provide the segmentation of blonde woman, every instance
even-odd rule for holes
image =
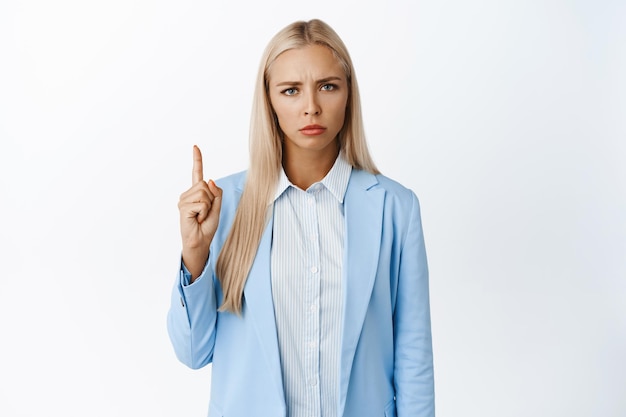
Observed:
[[[380,174],[371,160],[364,137],[358,88],[351,59],[342,41],[326,23],[314,20],[289,25],[272,38],[263,55],[256,85],[250,132],[250,165],[248,171],[216,181],[204,181],[201,151],[194,146],[192,187],[181,195],[179,203],[182,246],[181,270],[175,284],[168,319],[168,331],[178,359],[193,369],[213,363],[209,416],[247,417],[302,416],[331,417],[434,416],[434,391],[427,266],[418,200],[413,192]]]

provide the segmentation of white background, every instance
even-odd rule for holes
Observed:
[[[164,325],[180,249],[176,203],[180,193],[190,186],[192,144],[200,144],[205,154],[205,176],[217,178],[247,166],[247,134],[253,83],[262,50],[273,34],[293,20],[321,18],[333,26],[351,50],[361,88],[368,140],[380,170],[414,190],[420,196],[430,268],[438,417],[625,416],[626,409],[626,5],[623,1],[487,0],[344,2],[141,0],[75,1],[2,1],[0,8],[0,416],[205,416],[209,398],[210,368],[192,372],[176,361]]]

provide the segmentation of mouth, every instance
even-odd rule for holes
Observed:
[[[319,135],[325,132],[326,128],[322,126],[318,125],[308,125],[300,129],[300,132],[305,135],[310,136],[314,136]]]

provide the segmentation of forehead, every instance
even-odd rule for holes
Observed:
[[[269,72],[269,80],[278,82],[282,80],[299,81],[310,78],[316,79],[334,76],[345,78],[344,68],[330,48],[320,45],[309,45],[304,47],[288,50],[280,54],[271,65]]]

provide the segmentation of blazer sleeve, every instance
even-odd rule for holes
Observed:
[[[181,362],[193,369],[198,369],[212,362],[217,318],[217,301],[212,270],[211,260],[209,260],[200,276],[191,284],[187,285],[189,280],[185,275],[185,269],[181,262],[181,266],[178,277],[172,291],[170,308],[167,317],[167,325],[168,333],[176,355]]]
[[[394,314],[394,380],[396,392],[397,417],[434,417],[434,378],[429,296],[428,270],[418,198],[412,193],[412,201],[408,226],[401,252],[397,296]]]

